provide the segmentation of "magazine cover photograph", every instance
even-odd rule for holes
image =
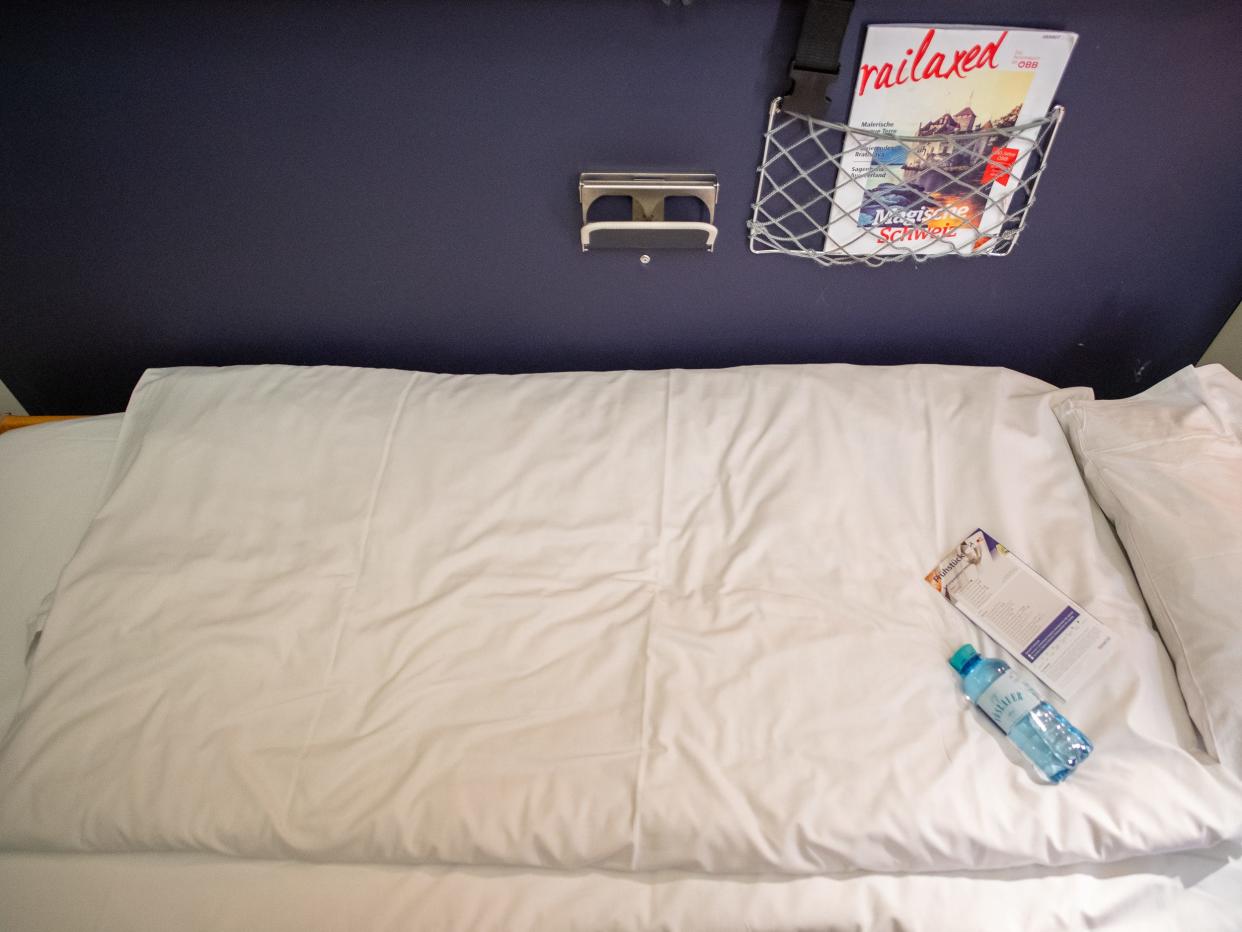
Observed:
[[[824,250],[844,247],[854,255],[917,250],[925,255],[987,249],[1004,222],[1006,202],[1017,189],[1037,129],[1015,133],[1014,128],[1045,116],[1076,37],[1072,34],[984,27],[870,26],[848,123],[860,132],[847,134]],[[885,133],[908,137],[900,141],[882,138]]]
[[[949,235],[959,226],[981,227],[985,198],[980,191],[1006,159],[1012,164],[1017,150],[1006,146],[1007,136],[986,134],[988,130],[1015,126],[1033,76],[1031,72],[1008,72],[995,75],[975,72],[957,83],[926,82],[913,88],[910,105],[928,116],[919,126],[916,135],[928,140],[912,144],[874,145],[864,183],[866,189],[860,209],[858,226],[888,230],[922,226]],[[933,138],[960,135],[960,139]]]

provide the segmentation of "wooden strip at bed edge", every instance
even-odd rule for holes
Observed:
[[[12,430],[37,424],[74,419],[81,417],[80,415],[25,416],[13,415],[5,415],[0,418],[0,434]]]

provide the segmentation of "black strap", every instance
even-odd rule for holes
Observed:
[[[841,48],[853,6],[853,0],[808,0],[795,55],[789,72],[794,84],[789,93],[783,97],[780,108],[784,111],[824,119],[827,112],[827,90],[839,74]]]

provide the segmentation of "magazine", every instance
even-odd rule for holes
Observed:
[[[1017,190],[1040,127],[998,133],[1045,117],[1077,37],[1074,33],[981,26],[869,25],[848,121],[856,129],[913,137],[929,137],[926,142],[904,144],[858,133],[846,133],[824,250],[859,255],[904,253],[916,248],[921,255],[991,250],[997,244],[1009,201]]]
[[[946,556],[924,579],[938,592],[1065,700],[1089,681],[1116,647],[1110,631],[982,529],[977,529]]]

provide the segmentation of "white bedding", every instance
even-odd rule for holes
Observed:
[[[1237,853],[1226,844],[1212,853],[1059,871],[1013,871],[972,878],[936,876],[841,877],[783,881],[582,873],[562,874],[516,870],[463,870],[259,864],[201,859],[11,855],[0,860],[0,902],[44,916],[89,907],[98,911],[101,927],[136,927],[125,897],[157,883],[163,892],[144,894],[151,928],[173,914],[188,927],[248,927],[266,894],[285,906],[281,918],[314,915],[322,927],[332,926],[332,905],[376,928],[416,915],[445,928],[498,927],[496,919],[514,909],[509,926],[555,928],[599,928],[603,916],[616,917],[616,928],[719,928],[744,919],[755,928],[813,927],[826,914],[834,916],[832,928],[885,928],[884,922],[905,923],[893,927],[944,928],[934,917],[957,916],[966,886],[981,909],[992,903],[1031,910],[1016,928],[1078,928],[1090,924],[1115,928],[1164,928],[1176,918],[1194,914],[1197,928],[1228,928],[1239,907],[1228,895],[1221,866]],[[1104,551],[1094,562],[1110,569],[1119,604],[1133,599],[1133,589],[1106,529],[1089,521],[1081,542]],[[965,492],[972,500],[985,502],[989,526],[1021,553],[1020,522],[1005,513],[993,487],[980,498],[976,489]],[[39,899],[63,881],[80,885],[81,897],[53,904]],[[952,706],[947,714],[962,720],[965,737],[988,736],[979,723]],[[1184,740],[1184,710],[1156,710]],[[1024,423],[1018,448],[1048,440]],[[944,372],[897,371],[907,386],[913,375],[936,382]],[[212,892],[237,887],[250,892],[224,901]],[[1099,732],[1072,705],[1068,710],[1102,743]],[[1016,380],[1035,399],[1044,388],[1028,380]],[[1131,704],[1125,714],[1136,719],[1154,710]],[[1027,547],[1040,545],[1037,528],[1029,528]],[[927,513],[940,517],[946,502],[930,503]],[[1016,381],[1010,374],[982,373],[989,380]],[[993,744],[982,746],[998,757],[1003,748]],[[1049,892],[1065,905],[1049,908]],[[936,530],[950,539],[961,528]],[[1063,573],[1073,577],[1075,569],[1063,560]],[[966,632],[949,627],[948,641]],[[1009,928],[993,917],[990,928]],[[1182,889],[1184,882],[1194,886],[1193,896]],[[469,916],[494,918],[472,924]],[[383,908],[371,897],[382,891]],[[473,911],[463,911],[463,901],[474,903]],[[1147,695],[1148,703],[1168,697]],[[1022,504],[1030,517],[1029,496]]]
[[[27,624],[55,584],[61,570],[84,533],[96,508],[122,419],[119,414],[55,424],[38,425],[0,435],[0,616],[4,623],[0,624],[0,735],[6,729],[15,712],[25,680]]]
[[[869,875],[837,877],[731,879],[699,876],[588,872],[542,872],[500,868],[451,868],[258,862],[189,855],[0,855],[0,910],[6,932],[90,930],[94,932],[310,932],[364,929],[370,932],[726,932],[1078,932],[1236,932],[1242,925],[1242,855],[1236,847],[1079,868],[958,875]]]

